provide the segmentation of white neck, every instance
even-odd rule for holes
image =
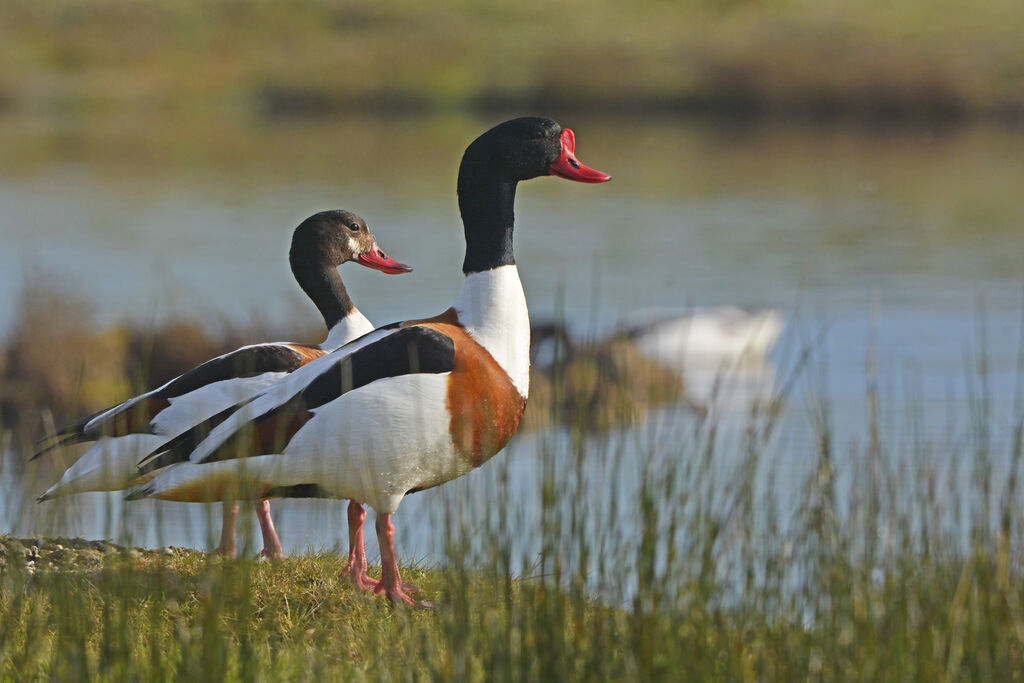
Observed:
[[[324,342],[320,344],[320,348],[326,351],[331,351],[375,329],[372,323],[357,309],[353,307],[352,311],[338,322],[329,330],[328,335]]]
[[[530,326],[527,305],[516,265],[506,265],[484,271],[467,274],[454,307],[461,323],[475,340],[481,344],[507,373],[522,396],[527,398],[529,385],[529,362]]]

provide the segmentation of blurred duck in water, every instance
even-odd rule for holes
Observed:
[[[746,379],[764,378],[767,358],[784,328],[783,316],[776,310],[747,311],[737,307],[691,309],[685,313],[662,310],[642,311],[634,316],[634,322],[592,342],[575,341],[562,323],[544,323],[533,326],[531,352],[535,392],[527,412],[527,421],[532,428],[548,422],[554,410],[560,421],[593,429],[605,429],[625,424],[659,405],[679,403],[701,414],[712,397],[714,383],[723,376]]]
[[[626,328],[625,334],[641,353],[681,374],[694,365],[714,365],[757,364],[763,361],[774,348],[785,326],[782,314],[774,309],[750,311],[734,306],[692,309],[688,312],[677,312],[664,309],[653,309],[639,313],[633,323]]]

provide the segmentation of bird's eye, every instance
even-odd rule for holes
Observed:
[[[348,226],[349,229],[355,232],[359,232],[360,228],[359,224],[355,223],[350,223]]]

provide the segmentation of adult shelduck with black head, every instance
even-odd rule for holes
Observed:
[[[166,469],[134,493],[175,500],[202,490],[215,499],[224,487],[244,487],[255,497],[317,494],[354,500],[349,521],[358,521],[361,501],[377,511],[376,529],[381,550],[382,577],[379,583],[366,576],[365,559],[350,552],[349,574],[358,585],[384,593],[394,602],[417,604],[408,594],[412,588],[402,583],[393,545],[394,528],[391,519],[405,495],[445,483],[481,465],[504,447],[519,425],[528,395],[530,329],[526,301],[513,254],[514,197],[519,182],[548,174],[580,182],[599,183],[611,178],[578,162],[573,132],[546,118],[529,117],[504,122],[481,135],[467,147],[459,170],[458,195],[466,239],[463,286],[453,306],[435,317],[396,323],[379,329],[298,370],[250,402],[176,440],[152,458],[166,464],[168,456],[187,462]]]

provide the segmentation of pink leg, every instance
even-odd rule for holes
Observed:
[[[236,521],[239,511],[239,506],[238,502],[230,502],[224,501],[223,506],[222,530],[220,543],[215,553],[230,557],[234,557],[236,553],[236,538],[235,529]]]
[[[348,518],[350,549],[348,566],[341,572],[341,578],[350,578],[357,588],[364,590],[375,590],[379,583],[368,575],[368,564],[365,553],[363,529],[366,513],[361,504],[355,501],[350,501],[348,508]]]
[[[394,526],[391,521],[390,514],[378,514],[376,521],[376,528],[381,555],[382,578],[375,590],[376,593],[384,592],[393,603],[403,603],[413,606],[432,607],[432,603],[418,602],[407,595],[406,591],[414,592],[418,589],[411,585],[402,583],[394,550]]]
[[[256,503],[256,511],[262,533],[264,548],[259,555],[273,560],[284,559],[285,557],[280,541],[278,537],[271,517],[269,500],[263,499]]]

